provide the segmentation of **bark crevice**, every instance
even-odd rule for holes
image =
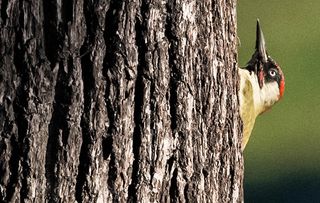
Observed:
[[[64,28],[67,28],[68,24],[71,24],[73,20],[73,5],[74,1],[73,0],[69,0],[67,1],[62,1],[62,9],[61,7],[62,15],[62,21],[64,25],[65,26],[67,26]],[[68,29],[63,29],[66,30]]]
[[[156,156],[156,152],[158,149],[156,144],[158,131],[156,131],[157,127],[155,125],[156,122],[155,118],[157,110],[156,108],[155,87],[155,82],[152,82],[151,80],[150,91],[150,99],[149,104],[151,112],[155,112],[153,113],[151,113],[150,117],[151,141],[151,147],[152,153],[151,151],[150,170],[150,188],[152,185],[152,181],[154,176],[155,170]]]
[[[57,7],[56,1],[48,0],[44,0],[42,1],[43,7],[43,33],[45,50],[46,56],[50,62],[52,67],[55,65],[58,59],[58,49],[59,45],[58,40],[58,36]]]
[[[5,24],[6,24],[6,21],[8,17],[8,15],[6,11],[8,4],[9,0],[2,0],[2,3],[0,4],[1,8],[1,15],[2,23]]]
[[[67,142],[69,134],[69,130],[67,120],[62,118],[69,118],[69,107],[71,104],[71,100],[72,90],[70,86],[68,86],[68,81],[71,73],[66,73],[63,66],[64,66],[63,62],[59,62],[59,67],[55,89],[54,101],[52,117],[50,121],[48,133],[48,142],[46,150],[45,176],[47,180],[47,194],[50,201],[57,201],[57,191],[55,190],[57,182],[57,178],[55,174],[57,173],[57,168],[56,166],[58,158],[59,151]]]
[[[11,173],[11,174],[8,181],[6,193],[4,198],[5,198],[6,201],[10,201],[13,197],[15,190],[15,188],[18,183],[18,177],[19,177],[18,173],[20,161],[20,150],[19,143],[15,136],[12,136],[10,140],[11,148],[11,154],[9,162],[9,169]]]
[[[91,98],[94,94],[95,79],[93,75],[93,64],[90,58],[90,54],[91,44],[93,45],[94,33],[88,25],[87,32],[85,42],[80,49],[81,62],[82,76],[83,85],[84,109],[81,118],[80,125],[82,133],[82,142],[81,146],[80,153],[76,186],[76,199],[78,202],[82,202],[82,194],[88,192],[88,188],[85,185],[86,179],[91,161],[89,152],[90,146],[92,143],[92,133],[90,129],[90,123],[91,121],[90,116],[92,112],[91,104],[94,98]],[[90,17],[88,12],[89,6],[86,0],[84,3],[84,14],[87,21]]]
[[[18,142],[16,146],[12,146],[14,151],[11,157],[10,164],[12,167],[13,174],[11,176],[9,191],[13,192],[13,187],[17,187],[13,184],[18,184],[19,181],[21,181],[21,185],[20,194],[21,198],[26,198],[28,185],[26,178],[29,171],[29,167],[27,162],[29,158],[27,154],[29,150],[28,135],[27,136],[28,126],[28,119],[26,114],[28,107],[28,101],[29,97],[28,93],[30,81],[30,70],[26,61],[25,62],[25,57],[26,51],[22,48],[23,40],[23,35],[22,30],[17,30],[15,40],[14,57],[13,61],[17,71],[17,74],[20,78],[19,84],[17,88],[17,93],[14,102],[13,106],[18,135],[17,134],[18,138],[12,138],[13,142]],[[22,10],[22,6],[20,4],[19,8],[20,12],[19,21],[20,24],[23,24]],[[19,177],[18,173],[22,173],[23,174],[20,180],[16,177]],[[8,194],[9,197],[14,194]]]
[[[134,98],[135,103],[134,110],[134,123],[135,125],[133,133],[133,139],[132,143],[134,159],[132,166],[131,184],[129,185],[128,192],[129,199],[133,202],[137,202],[137,185],[139,181],[140,177],[139,171],[140,169],[140,152],[142,131],[143,121],[142,115],[144,111],[143,107],[144,101],[145,80],[149,80],[149,76],[146,76],[144,72],[144,68],[147,68],[145,53],[147,52],[147,49],[144,38],[145,25],[143,20],[137,17],[136,20],[135,30],[136,32],[136,45],[138,48],[138,56],[137,75],[135,83]],[[145,3],[142,3],[140,12],[136,15],[145,16],[144,12],[148,12]]]
[[[177,114],[176,107],[178,99],[178,92],[177,94],[178,84],[177,78],[178,76],[178,70],[176,64],[176,55],[175,51],[177,42],[177,39],[175,35],[174,36],[173,20],[170,14],[172,13],[171,3],[168,2],[166,6],[168,14],[166,15],[165,34],[166,37],[169,43],[168,53],[168,57],[170,72],[169,86],[170,86],[169,104],[170,108],[171,129],[173,134],[173,137],[175,137],[176,129],[178,124],[177,123]]]
[[[179,198],[178,184],[177,179],[178,174],[178,170],[179,169],[175,168],[172,175],[170,183],[169,193],[170,197],[170,202],[174,203],[178,202]]]

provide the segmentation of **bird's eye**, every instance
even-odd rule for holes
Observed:
[[[277,75],[277,71],[274,69],[270,69],[272,70],[268,70],[270,71],[268,72],[271,77],[275,77]]]

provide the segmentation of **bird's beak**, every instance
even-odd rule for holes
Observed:
[[[257,19],[256,36],[256,51],[258,52],[262,59],[262,62],[266,63],[268,59],[266,49],[264,36],[260,26],[259,19]]]

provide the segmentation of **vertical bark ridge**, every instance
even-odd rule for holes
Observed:
[[[186,151],[187,147],[192,143],[188,143],[192,137],[191,129],[188,127],[192,121],[187,118],[190,113],[189,105],[193,105],[187,82],[191,82],[188,77],[189,73],[188,67],[190,68],[188,63],[184,57],[188,57],[185,52],[188,45],[185,42],[186,33],[185,26],[186,20],[183,16],[183,6],[189,2],[182,3],[178,1],[173,2],[169,2],[168,8],[175,14],[171,18],[167,19],[167,27],[169,28],[167,36],[171,44],[171,49],[169,55],[171,59],[170,65],[171,67],[171,83],[172,87],[170,97],[171,120],[173,129],[172,130],[174,138],[177,143],[177,159],[178,161],[176,167],[180,168],[175,170],[176,174],[173,172],[171,183],[171,194],[175,194],[177,201],[187,202],[190,201],[187,195],[188,193],[188,179],[192,172],[187,170],[188,165],[192,163],[188,162],[192,160],[192,154]],[[175,188],[177,190],[173,192]]]
[[[110,12],[107,13],[106,20],[105,39],[107,48],[104,65],[104,72],[107,82],[106,103],[109,105],[108,110],[108,115],[112,115],[113,123],[110,123],[108,132],[112,138],[112,150],[110,154],[109,171],[108,182],[110,190],[114,199],[120,201],[125,201],[128,197],[128,188],[131,183],[132,169],[131,165],[134,159],[133,148],[133,138],[135,122],[134,116],[135,102],[135,87],[137,76],[138,53],[135,43],[135,35],[136,15],[138,7],[137,1],[112,1],[110,5]]]
[[[141,139],[139,169],[139,180],[137,190],[137,200],[142,202],[145,198],[152,202],[159,200],[163,194],[160,189],[163,185],[168,185],[168,180],[163,180],[166,176],[166,163],[169,158],[172,149],[173,141],[170,129],[170,119],[168,110],[170,109],[168,101],[169,95],[169,80],[170,70],[168,70],[168,50],[169,44],[165,36],[166,6],[165,2],[151,1],[143,1],[141,5],[141,13],[140,18],[144,19],[142,30],[139,31],[140,35],[139,39],[144,45],[142,50],[143,63],[139,64],[143,67],[142,75],[142,80],[144,85],[143,92],[143,99],[141,115],[143,123],[141,127]]]
[[[116,126],[117,121],[118,123],[116,105],[119,101],[109,96],[112,95],[118,97],[119,92],[113,92],[113,83],[116,83],[116,86],[120,86],[118,83],[119,81],[110,77],[111,76],[110,72],[116,65],[117,57],[116,53],[118,50],[118,44],[120,43],[117,34],[118,27],[119,21],[119,13],[122,7],[123,1],[110,1],[110,5],[105,18],[105,27],[104,38],[106,45],[106,54],[104,58],[103,70],[107,83],[105,98],[106,101],[109,124],[107,131],[107,139],[105,139],[105,143],[104,148],[110,152],[107,156],[108,164],[108,175],[107,180],[108,186],[108,190],[110,194],[110,200],[118,203],[119,199],[115,186],[115,181],[117,177],[117,168],[115,158],[114,145]],[[110,151],[106,147],[110,147]]]
[[[80,49],[83,43],[85,33],[84,31],[85,27],[83,23],[83,2],[78,2],[72,1],[67,4],[59,5],[57,1],[55,6],[58,10],[56,19],[58,26],[64,27],[63,31],[59,32],[57,39],[53,39],[53,41],[57,40],[60,52],[58,60],[58,74],[57,83],[55,87],[55,103],[52,118],[50,122],[48,143],[47,148],[46,163],[47,193],[50,201],[75,202],[75,195],[70,191],[76,191],[76,179],[78,172],[78,165],[79,161],[80,147],[82,140],[80,136],[82,132],[81,125],[81,117],[83,109],[83,82],[81,77],[82,73],[81,66],[81,62],[79,57],[80,53]],[[64,170],[67,166],[68,170]]]
[[[8,107],[11,106],[11,110],[13,110],[14,117],[8,121],[14,125],[15,130],[9,131],[7,135],[10,142],[6,142],[9,149],[11,148],[11,152],[7,154],[11,157],[9,158],[7,166],[8,166],[11,174],[4,183],[7,184],[6,187],[7,189],[6,194],[3,194],[3,200],[8,200],[6,201],[14,200],[14,196],[18,196],[20,188],[14,187],[21,182],[21,176],[18,174],[21,173],[21,165],[22,147],[20,142],[26,133],[26,122],[23,116],[24,114],[24,108],[26,108],[26,102],[27,96],[23,90],[23,89],[26,84],[28,79],[25,77],[17,84],[16,88],[21,92],[13,94],[8,91],[1,96],[3,107],[7,103],[7,110],[9,110]],[[22,41],[22,33],[20,32],[14,36],[13,41],[15,51],[13,57],[13,64],[8,65],[6,70],[1,73],[5,75],[7,71],[15,70],[16,73],[20,73],[20,75],[24,75],[24,72],[26,72],[26,66],[23,62],[23,58],[24,54],[22,50],[18,48],[18,44],[16,41]],[[13,102],[9,104],[6,101],[5,94],[6,94],[13,99]],[[10,90],[10,86],[14,84],[8,84],[8,90]],[[8,80],[13,79],[13,76],[8,76],[10,79]],[[4,133],[1,135],[5,135]]]
[[[144,38],[145,29],[144,12],[146,12],[146,6],[143,0],[136,15],[135,29],[136,37],[135,36],[138,54],[137,77],[136,76],[134,98],[135,103],[134,112],[134,123],[135,125],[133,133],[132,149],[133,149],[134,160],[132,166],[131,184],[129,185],[128,192],[129,202],[137,202],[137,189],[140,179],[141,181],[140,166],[140,151],[142,135],[143,121],[142,115],[143,109],[145,89],[144,77],[144,70],[147,66],[146,61],[145,54],[147,50]]]

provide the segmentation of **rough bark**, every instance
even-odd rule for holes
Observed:
[[[150,0],[45,0],[41,1],[3,0],[0,4],[0,156],[0,200],[6,202],[195,202],[242,202],[243,161],[240,148],[241,124],[238,111],[237,80],[236,0],[217,1],[213,0],[166,0],[162,1]]]

